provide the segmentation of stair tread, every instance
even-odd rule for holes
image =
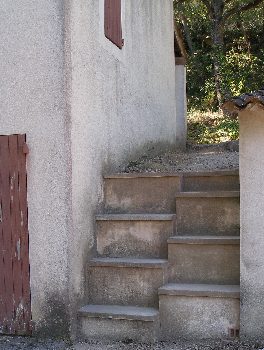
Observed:
[[[238,236],[214,236],[204,235],[206,236],[184,235],[185,236],[177,235],[179,236],[175,236],[171,237],[167,240],[168,244],[226,244],[224,245],[231,244],[239,244],[240,242],[240,237]]]
[[[90,261],[90,265],[93,266],[100,266],[127,267],[136,267],[155,268],[161,268],[167,266],[168,262],[168,260],[164,259],[150,259],[130,258],[95,258]]]
[[[159,289],[159,295],[164,295],[187,296],[192,296],[215,297],[223,297],[240,298],[240,289],[239,285],[225,285],[203,284],[191,284],[173,283],[169,283],[160,288]]]
[[[180,192],[175,194],[175,197],[178,198],[191,198],[198,197],[196,198],[209,197],[221,197],[219,198],[227,197],[239,197],[240,195],[240,191],[194,191],[190,192]]]
[[[190,176],[238,176],[239,174],[239,170],[237,169],[235,170],[230,170],[204,171],[198,172],[190,171],[183,172],[185,171],[181,171],[170,173],[157,173],[152,172],[138,173],[120,173],[112,174],[104,176],[105,179],[133,178],[138,178],[153,177],[157,178],[158,177],[172,177],[185,176],[183,175]]]
[[[169,221],[173,220],[176,216],[175,214],[102,214],[96,216],[96,220],[99,221]]]
[[[156,320],[159,316],[159,312],[156,308],[141,307],[131,306],[109,305],[86,305],[79,310],[79,314],[82,316],[91,317],[96,317],[116,319],[139,320],[148,321],[152,321]]]

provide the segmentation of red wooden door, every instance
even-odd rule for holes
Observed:
[[[27,203],[26,153],[27,149],[25,135],[13,135],[11,136],[0,136],[0,334],[30,334],[30,322],[31,318],[30,297],[29,262],[28,228]]]

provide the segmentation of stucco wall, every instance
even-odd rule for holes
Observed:
[[[240,210],[241,220],[241,337],[249,339],[264,339],[264,253],[264,179],[264,156],[263,152],[264,146],[264,110],[256,106],[242,111],[239,116],[240,124],[240,168],[241,202]]]
[[[76,311],[78,306],[85,302],[85,265],[94,254],[95,240],[94,213],[100,210],[103,198],[102,175],[105,171],[116,170],[125,161],[146,150],[175,145],[176,124],[175,109],[175,70],[173,48],[172,0],[123,0],[123,35],[126,44],[121,51],[104,37],[104,0],[81,1],[77,0],[5,0],[0,3],[0,72],[1,76],[0,95],[0,134],[26,133],[30,152],[27,159],[32,310],[36,331],[50,335],[66,334],[69,329],[71,316],[73,334],[76,323]]]
[[[176,112],[176,148],[182,150],[186,149],[187,133],[187,109],[186,86],[186,69],[185,65],[181,64],[176,64],[175,69],[175,81],[176,85],[175,90]]]
[[[5,0],[0,2],[0,74],[1,78],[0,91],[0,134],[26,133],[27,141],[30,151],[27,162],[28,176],[28,192],[31,280],[32,314],[36,329],[44,333],[53,334],[64,332],[68,327],[68,263],[67,258],[70,222],[70,192],[71,172],[69,148],[69,131],[65,100],[64,71],[64,54],[63,33],[64,21],[62,0]]]
[[[175,107],[175,69],[173,45],[173,13],[171,0],[123,0],[123,36],[125,44],[121,51],[104,37],[104,23],[103,0],[92,0],[86,1],[72,0],[70,9],[71,19],[71,46],[72,82],[71,99],[72,131],[71,135],[73,158],[73,197],[74,241],[71,246],[72,250],[72,300],[82,301],[85,296],[84,286],[85,264],[93,254],[93,249],[95,242],[94,216],[103,198],[102,173],[116,168],[131,157],[157,144],[162,147],[175,145],[176,126]]]

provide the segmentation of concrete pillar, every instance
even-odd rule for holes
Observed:
[[[176,82],[175,86],[176,86],[175,92],[176,104],[176,145],[177,149],[186,150],[187,130],[187,111],[186,88],[186,75],[185,58],[176,58],[175,63],[176,63],[175,68],[175,78]]]
[[[264,107],[259,104],[255,104],[246,108],[239,113],[240,129],[240,174],[241,196],[241,208],[240,210],[241,222],[241,339],[264,340],[264,175],[264,155],[263,151],[264,147]]]

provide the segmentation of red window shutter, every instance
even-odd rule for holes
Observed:
[[[105,30],[105,34],[106,38],[107,38],[118,47],[122,49],[123,44],[122,35],[121,14],[121,0],[105,0],[105,18],[104,22]]]

